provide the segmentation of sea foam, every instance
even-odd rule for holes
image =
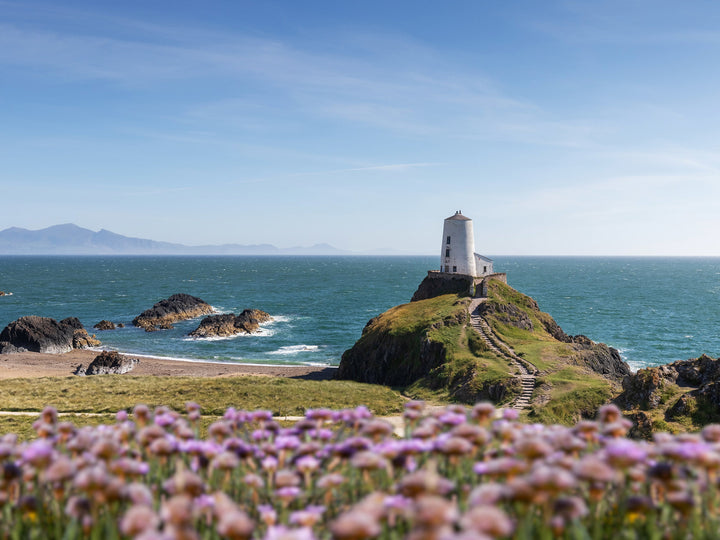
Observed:
[[[284,346],[274,351],[271,351],[266,354],[279,355],[292,355],[304,352],[313,352],[319,350],[319,346],[315,345],[310,345],[300,344],[298,345]]]

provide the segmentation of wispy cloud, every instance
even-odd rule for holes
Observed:
[[[372,166],[352,168],[343,170],[333,171],[334,172],[349,172],[372,171],[391,171],[395,172],[404,171],[416,168],[430,167],[440,165],[440,163],[404,163],[400,164],[391,164]]]
[[[454,64],[446,55],[405,36],[369,36],[356,31],[335,38],[349,43],[351,52],[328,52],[277,39],[223,33],[200,28],[160,27],[136,21],[85,14],[89,18],[96,17],[105,30],[96,34],[82,33],[61,25],[50,31],[39,25],[0,23],[0,63],[34,73],[41,71],[65,81],[107,81],[133,90],[183,81],[197,83],[213,81],[228,97],[188,105],[181,118],[190,122],[190,130],[201,131],[203,122],[240,126],[245,130],[262,130],[279,124],[273,116],[285,113],[285,123],[294,121],[289,117],[310,116],[418,137],[439,136],[464,139],[508,138],[563,145],[592,130],[592,125],[578,126],[547,118],[537,105],[513,96],[487,73]],[[281,101],[285,110],[271,110]],[[52,17],[58,17],[59,9],[53,8]]]

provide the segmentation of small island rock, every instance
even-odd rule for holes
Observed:
[[[75,348],[80,348],[100,345],[100,341],[89,335],[77,318],[68,318],[59,322],[52,318],[33,316],[25,316],[10,323],[0,334],[0,342],[6,342],[17,349],[24,349],[34,352],[57,354],[68,352]],[[10,347],[3,345],[3,353],[7,347],[10,352]]]
[[[172,295],[168,298],[157,303],[151,308],[142,312],[140,315],[133,320],[133,325],[143,328],[147,331],[153,331],[159,328],[164,329],[172,328],[172,323],[181,320],[189,319],[214,312],[213,308],[202,299],[186,294],[181,293]]]
[[[272,317],[267,313],[263,311],[255,309],[246,309],[238,315],[230,314],[213,315],[203,319],[197,329],[189,333],[189,336],[196,337],[227,337],[243,333],[248,334],[256,333],[260,329],[259,324],[271,321]]]
[[[102,320],[95,325],[92,327],[100,331],[113,330],[116,328],[116,325],[112,322],[108,320]]]

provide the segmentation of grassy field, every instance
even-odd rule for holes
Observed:
[[[114,413],[122,409],[128,409],[139,403],[153,407],[164,405],[182,412],[187,401],[197,401],[205,414],[220,415],[229,407],[248,410],[261,409],[271,410],[275,415],[303,415],[307,409],[324,407],[337,409],[350,408],[363,404],[376,414],[385,415],[401,412],[405,399],[397,392],[386,387],[343,381],[309,381],[275,377],[240,376],[211,378],[106,375],[89,377],[58,377],[27,379],[9,379],[0,381],[0,408],[7,411],[40,411],[46,406],[54,406],[61,412],[90,413]]]

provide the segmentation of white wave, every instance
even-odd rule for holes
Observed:
[[[302,362],[302,365],[304,365],[312,367],[317,367],[334,368],[338,368],[339,366],[328,364],[330,363],[318,362]]]
[[[694,337],[694,335],[684,335],[685,338],[689,339],[693,339]]]
[[[267,323],[263,323],[266,324],[271,324],[279,322],[289,322],[292,318],[288,316],[278,315],[272,315],[272,320]]]
[[[627,361],[627,354],[628,352],[633,350],[632,348],[614,347],[617,350],[623,360]]]
[[[211,305],[212,311],[213,309],[212,314],[232,314],[233,312],[221,306],[217,306]]]
[[[297,354],[303,352],[310,352],[319,350],[319,346],[315,345],[311,345],[299,344],[301,345],[284,346],[277,350],[269,352],[266,354],[279,355],[292,355]]]
[[[632,372],[636,372],[640,369],[642,369],[648,367],[647,364],[641,362],[635,361],[627,361],[627,363],[630,368]]]

